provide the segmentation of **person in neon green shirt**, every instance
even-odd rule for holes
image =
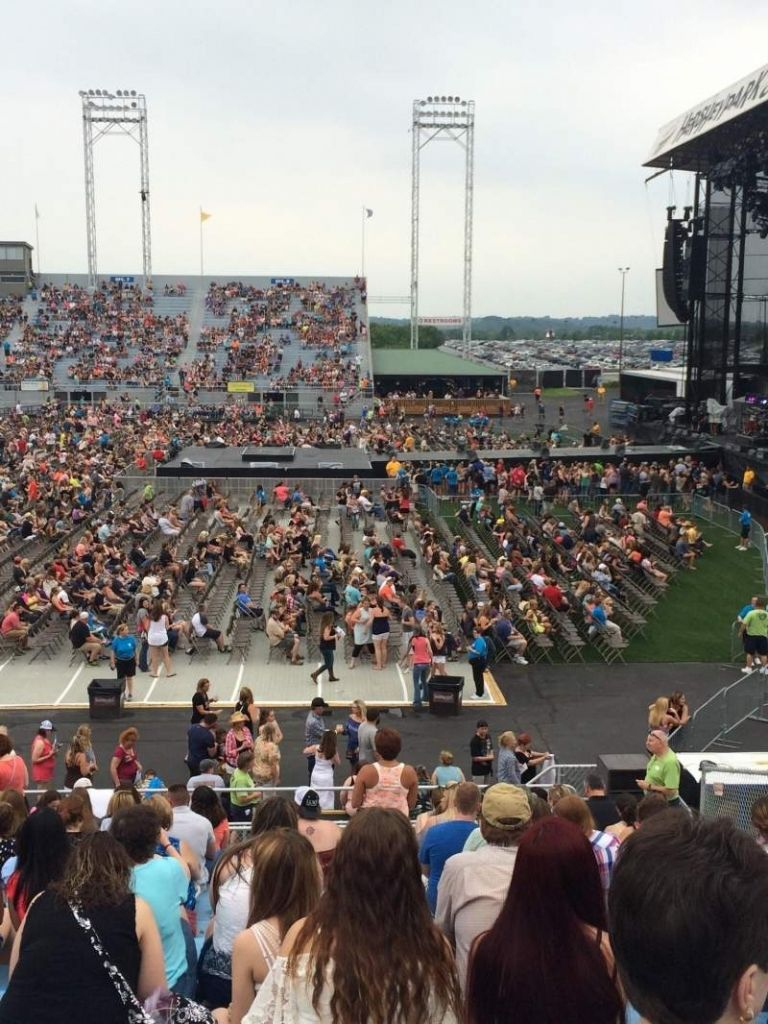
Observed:
[[[231,803],[240,808],[245,808],[261,799],[262,794],[254,788],[254,781],[251,772],[254,760],[253,750],[244,750],[238,755],[236,768],[230,777],[230,797]]]
[[[660,729],[654,729],[649,734],[646,741],[646,747],[651,756],[647,766],[645,778],[641,780],[636,780],[637,786],[646,792],[654,792],[664,794],[669,806],[678,806],[680,802],[679,791],[681,768],[677,756],[674,751],[670,749],[667,735]]]
[[[755,597],[753,601],[754,607],[743,618],[741,628],[744,649],[746,656],[746,667],[741,671],[748,672],[753,669],[753,664],[760,666],[760,672],[765,674],[768,668],[768,612],[765,608],[765,599],[761,597]]]

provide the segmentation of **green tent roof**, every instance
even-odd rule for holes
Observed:
[[[455,376],[466,375],[492,377],[506,377],[506,370],[501,367],[496,369],[435,349],[416,350],[392,349],[372,349],[374,376]]]

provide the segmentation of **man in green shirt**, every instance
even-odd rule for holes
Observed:
[[[679,791],[681,768],[677,756],[674,751],[670,749],[667,734],[658,728],[649,733],[646,742],[646,747],[651,756],[647,766],[646,775],[643,780],[636,780],[637,786],[646,792],[655,792],[664,795],[670,807],[680,806]]]
[[[746,667],[741,671],[750,672],[756,665],[763,675],[768,671],[768,612],[765,608],[765,598],[758,596],[753,599],[754,607],[744,616],[741,627],[743,643],[746,656]]]

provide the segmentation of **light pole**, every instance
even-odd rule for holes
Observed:
[[[618,270],[622,276],[621,289],[620,329],[619,371],[620,375],[623,369],[624,328],[624,314],[625,292],[625,278],[630,269],[629,267],[619,267]]]

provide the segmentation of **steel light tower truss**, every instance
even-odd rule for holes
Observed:
[[[419,256],[420,153],[431,141],[455,141],[465,152],[465,184],[462,334],[465,349],[471,340],[471,305],[473,216],[475,103],[456,96],[430,96],[425,100],[415,100],[413,104],[412,127],[412,197],[411,220],[411,349],[418,349],[419,321],[418,310]]]
[[[140,151],[140,203],[142,227],[142,270],[145,284],[151,282],[151,225],[146,96],[133,90],[117,90],[113,93],[102,89],[80,90],[82,105],[85,183],[87,244],[89,286],[97,285],[98,270],[94,165],[93,152],[95,144],[107,134],[124,134],[138,144]]]

